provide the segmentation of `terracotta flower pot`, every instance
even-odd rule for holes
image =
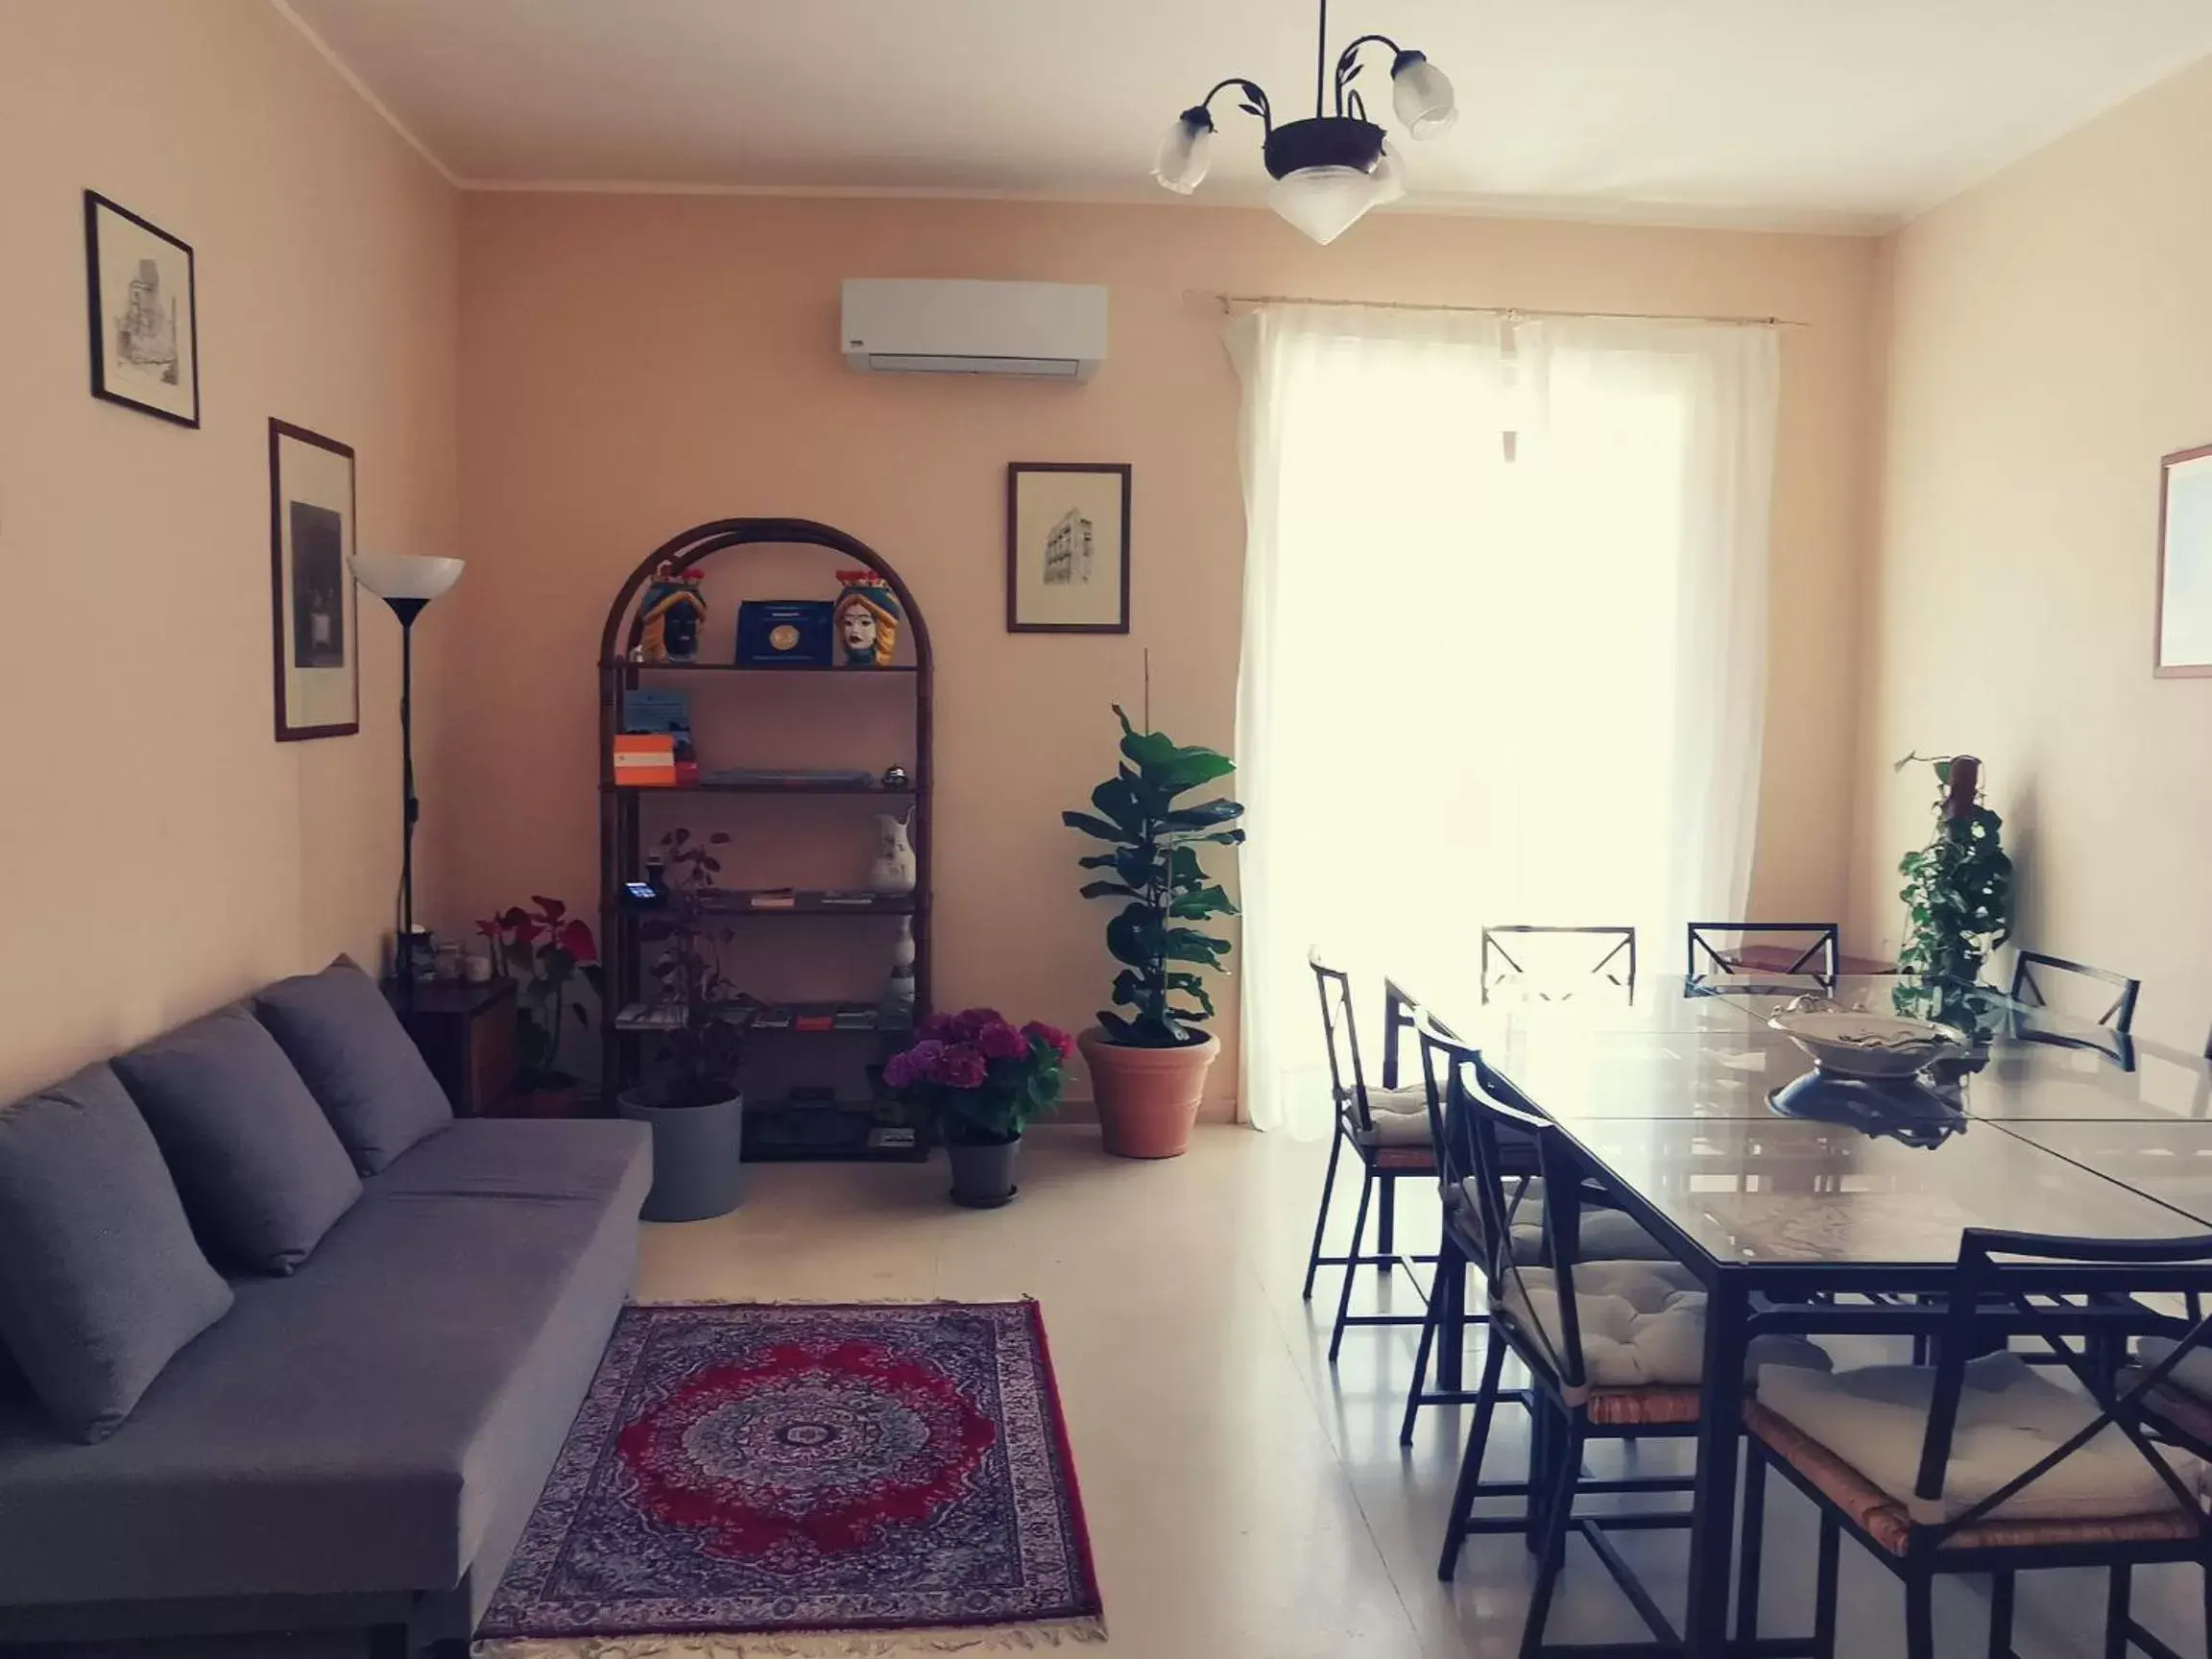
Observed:
[[[1219,1051],[1218,1040],[1209,1033],[1201,1044],[1172,1048],[1131,1047],[1112,1043],[1098,1027],[1082,1031],[1077,1040],[1092,1077],[1105,1150],[1122,1157],[1155,1159],[1181,1156],[1187,1149],[1210,1069]]]

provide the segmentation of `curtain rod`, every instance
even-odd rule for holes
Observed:
[[[1192,297],[1216,301],[1226,314],[1238,308],[1291,304],[1371,309],[1461,313],[1495,316],[1510,320],[1542,319],[1665,322],[1732,326],[1810,327],[1805,322],[1776,317],[1723,316],[1608,311],[1576,311],[1510,306],[1462,305],[1274,295],[1235,295],[1224,293],[1194,293]]]

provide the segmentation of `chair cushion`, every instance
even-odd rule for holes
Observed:
[[[1368,1089],[1367,1098],[1372,1127],[1361,1137],[1369,1145],[1431,1145],[1426,1089],[1403,1088],[1393,1090]],[[1351,1121],[1357,1122],[1356,1112]]]
[[[2165,1383],[2207,1402],[2212,1402],[2212,1346],[2200,1345],[2181,1358],[2166,1376]],[[2156,1336],[2145,1336],[2137,1339],[2137,1358],[2146,1368],[2153,1368],[2165,1361],[2179,1344],[2174,1339]]]
[[[1999,1489],[2097,1418],[2099,1408],[2083,1390],[2041,1374],[2015,1355],[1998,1352],[1969,1363],[1942,1499],[1924,1503],[1912,1497],[1935,1383],[1934,1368],[1898,1365],[1863,1367],[1827,1376],[1774,1372],[1762,1380],[1761,1404],[1839,1458],[1923,1526],[1953,1519]],[[2173,1495],[2142,1455],[2109,1424],[2089,1442],[1989,1513],[1988,1520],[2093,1519],[2140,1515],[2176,1507]],[[2174,1452],[2168,1455],[2185,1482],[2200,1490],[2204,1470],[2195,1457]]]
[[[1595,1207],[1584,1207],[1577,1217],[1578,1261],[1671,1261],[1670,1252],[1624,1212]],[[1507,1182],[1508,1200],[1518,1189],[1521,1196],[1513,1206],[1511,1223],[1513,1261],[1526,1265],[1545,1261],[1543,1214],[1544,1185],[1542,1177],[1530,1177],[1524,1187],[1518,1182]],[[1476,1203],[1477,1179],[1469,1177],[1459,1184],[1460,1202],[1472,1208]]]
[[[200,1020],[111,1063],[154,1133],[195,1230],[216,1259],[245,1272],[290,1273],[361,1193],[361,1184],[351,1161],[306,1086],[269,1032],[243,1009],[233,1008]]]
[[[1592,1386],[1693,1386],[1703,1382],[1705,1296],[1689,1269],[1674,1262],[1592,1260],[1576,1263],[1572,1272],[1585,1382]],[[1508,1277],[1491,1302],[1493,1313],[1504,1313],[1546,1351],[1563,1359],[1563,1332],[1555,1273],[1550,1268],[1527,1267]],[[1823,1349],[1796,1337],[1766,1336],[1753,1339],[1746,1355],[1745,1375],[1757,1382],[1766,1369],[1791,1368],[1824,1371],[1833,1363]]]
[[[320,974],[293,977],[267,988],[254,998],[253,1009],[306,1082],[363,1175],[378,1173],[418,1142],[450,1125],[454,1117],[445,1094],[374,981],[343,955]]]
[[[104,1064],[0,1111],[0,1338],[52,1422],[82,1442],[97,1442],[114,1432],[175,1355],[231,1308],[232,1292],[203,1256],[151,1130],[111,1070]]]

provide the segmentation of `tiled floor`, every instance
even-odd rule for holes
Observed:
[[[1328,1306],[1298,1297],[1325,1148],[1227,1128],[1201,1130],[1188,1158],[1161,1164],[1123,1163],[1098,1153],[1094,1129],[1037,1130],[1023,1149],[1022,1193],[1010,1209],[978,1214],[945,1204],[943,1168],[790,1166],[753,1170],[743,1207],[723,1221],[649,1230],[639,1294],[654,1299],[1039,1298],[1051,1342],[1103,1585],[1112,1650],[1153,1659],[1406,1659],[1514,1652],[1531,1573],[1526,1550],[1511,1536],[1473,1539],[1451,1586],[1434,1578],[1435,1548],[1459,1453],[1459,1412],[1431,1408],[1410,1453],[1396,1444],[1414,1332],[1354,1331],[1334,1374],[1326,1361]],[[2022,1659],[2098,1652],[2103,1576],[2070,1572],[2023,1581],[2015,1646]],[[1771,1482],[1766,1627],[1773,1635],[1801,1629],[1811,1601],[1811,1506]],[[1894,1580],[1844,1545],[1842,1652],[1861,1659],[1902,1652],[1902,1598]],[[1635,1641],[1642,1626],[1585,1549],[1576,1545],[1549,1633],[1556,1641]],[[2203,1652],[2197,1574],[2163,1569],[2137,1575],[2138,1613],[2182,1653]],[[1985,1587],[1971,1580],[1939,1589],[1938,1621],[1944,1654],[1984,1652]],[[1624,1550],[1677,1618],[1686,1544],[1679,1532],[1625,1535]],[[1644,1468],[1686,1467],[1687,1446],[1646,1443]],[[1501,1414],[1500,1457],[1518,1459],[1525,1446],[1517,1412]]]
[[[1418,1659],[1514,1652],[1531,1574],[1526,1551],[1511,1536],[1472,1539],[1454,1583],[1439,1585],[1432,1565],[1459,1450],[1460,1414],[1438,1407],[1426,1414],[1413,1451],[1402,1454],[1395,1438],[1414,1333],[1355,1331],[1334,1372],[1326,1364],[1327,1303],[1302,1304],[1298,1290],[1325,1148],[1227,1128],[1202,1130],[1185,1160],[1138,1165],[1102,1156],[1093,1129],[1039,1130],[1023,1149],[1022,1193],[1008,1210],[973,1214],[946,1204],[944,1167],[785,1166],[752,1169],[742,1208],[721,1221],[648,1229],[638,1293],[645,1299],[1040,1299],[1068,1414],[1111,1628],[1105,1651],[1143,1659]],[[2074,1572],[2023,1581],[2015,1647],[2022,1659],[2095,1653],[2104,1595],[2102,1577]],[[1811,1508],[1777,1482],[1770,1486],[1767,1631],[1797,1631],[1811,1602]],[[1902,1599],[1894,1580],[1844,1545],[1842,1652],[1852,1659],[1886,1659],[1902,1651]],[[1549,1632],[1556,1642],[1637,1640],[1643,1631],[1601,1570],[1577,1544]],[[2203,1653],[2196,1573],[2161,1569],[2138,1576],[2138,1612],[2182,1654]],[[1944,1655],[1984,1652],[1985,1589],[1970,1582],[1939,1588],[1938,1622]],[[1678,1619],[1685,1543],[1680,1533],[1626,1534],[1623,1548]],[[193,1659],[352,1659],[350,1643],[269,1641],[237,1647],[192,1645]],[[1519,1462],[1526,1445],[1517,1412],[1501,1415],[1500,1457]],[[1646,1444],[1644,1468],[1679,1470],[1686,1447]],[[173,1659],[180,1646],[130,1648],[131,1659]]]

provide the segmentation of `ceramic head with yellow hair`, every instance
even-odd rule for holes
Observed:
[[[844,588],[835,603],[833,616],[838,664],[849,667],[888,667],[892,664],[903,614],[886,580],[871,570],[850,570],[837,573]]]

